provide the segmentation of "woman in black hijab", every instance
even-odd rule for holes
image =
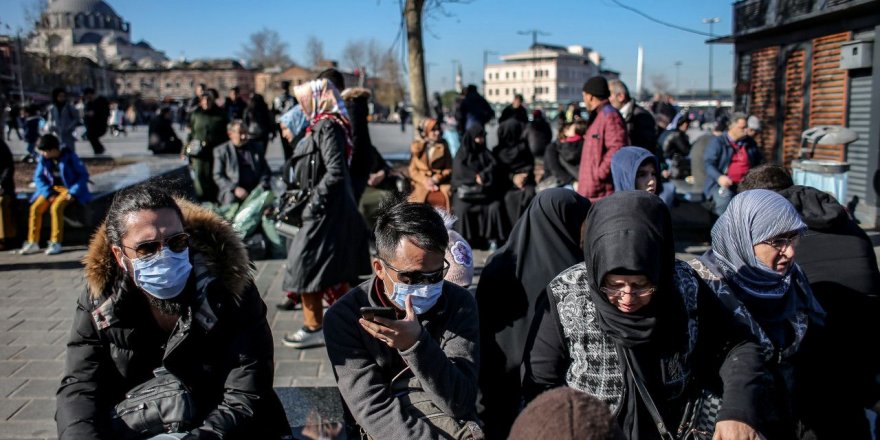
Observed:
[[[489,438],[506,438],[509,430],[520,409],[521,393],[520,366],[529,328],[535,314],[536,304],[550,281],[561,272],[582,260],[581,239],[581,228],[590,206],[587,199],[568,189],[552,188],[539,193],[512,230],[509,241],[491,257],[482,272],[476,294],[481,327],[480,400],[480,418],[486,425],[486,432]]]
[[[506,239],[509,228],[502,207],[498,163],[486,146],[486,133],[482,126],[474,125],[468,129],[462,139],[461,145],[454,158],[452,178],[453,196],[453,212],[460,220],[457,224],[456,229],[474,249],[485,249]]]
[[[701,302],[714,297],[711,293],[699,291],[696,275],[687,264],[675,259],[670,214],[660,199],[644,191],[618,192],[595,203],[586,220],[585,242],[585,260],[561,273],[547,287],[548,307],[537,327],[534,342],[524,360],[524,393],[528,400],[547,388],[564,385],[592,394],[607,403],[627,439],[660,439],[662,434],[659,423],[673,432],[681,419],[690,391],[708,389],[723,397],[724,403],[718,414],[716,429],[727,437],[732,431],[752,437],[759,413],[760,388],[757,384],[764,373],[760,347],[743,332],[729,331],[716,304]],[[656,402],[656,420],[648,401]],[[644,385],[644,394],[639,389],[638,384]]]
[[[523,124],[513,118],[499,124],[497,131],[498,143],[493,149],[493,154],[499,164],[499,174],[503,181],[500,186],[504,191],[504,204],[509,224],[515,224],[535,196],[535,178],[534,174],[535,160],[533,155],[523,137]]]

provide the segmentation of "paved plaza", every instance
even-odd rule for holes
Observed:
[[[76,299],[85,288],[80,261],[86,250],[85,246],[66,246],[62,254],[51,256],[41,254],[22,256],[6,252],[0,253],[0,439],[47,439],[56,437],[54,395],[59,383],[64,365],[64,350],[72,322]],[[256,283],[268,307],[268,316],[276,346],[275,387],[335,387],[332,371],[324,348],[298,351],[284,347],[279,342],[285,332],[294,331],[303,325],[301,311],[278,311],[275,306],[281,299],[284,260],[257,261]],[[374,144],[385,154],[407,154],[412,132],[401,133],[398,125],[372,124],[371,129]],[[106,148],[111,155],[131,157],[146,155],[146,129],[141,128],[127,137],[105,137]],[[679,259],[692,257],[706,250],[705,243],[678,242]],[[269,156],[276,165],[281,159],[281,150],[277,140],[269,149]],[[89,157],[91,149],[87,142],[78,142],[77,149],[83,156]],[[24,145],[17,141],[11,141],[13,153],[24,153]],[[476,252],[474,261],[481,267],[486,256],[485,252]],[[880,236],[870,232],[875,244],[880,244]]]

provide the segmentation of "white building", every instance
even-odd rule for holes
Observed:
[[[485,88],[483,94],[490,103],[497,104],[511,103],[515,94],[521,94],[527,103],[537,102],[544,103],[562,103],[582,100],[582,85],[591,77],[600,75],[601,58],[599,53],[583,46],[562,47],[539,43],[524,51],[501,56],[502,63],[487,65],[484,70]]]
[[[88,58],[100,65],[115,64],[126,60],[136,63],[146,60],[157,62],[168,60],[163,52],[153,49],[145,40],[132,44],[130,23],[123,20],[106,2],[99,0],[50,0],[37,25],[35,34],[28,44],[27,51],[37,53],[75,56]]]

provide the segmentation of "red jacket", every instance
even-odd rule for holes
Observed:
[[[619,112],[605,100],[597,109],[595,119],[590,125],[584,137],[584,143],[581,156],[577,189],[578,193],[594,201],[612,194],[614,189],[611,174],[611,159],[616,152],[628,143],[625,124]]]

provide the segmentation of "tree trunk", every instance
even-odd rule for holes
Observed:
[[[409,89],[412,108],[412,121],[415,128],[429,114],[424,65],[424,56],[422,32],[422,14],[424,6],[424,0],[406,0],[404,13],[406,22],[407,32],[409,76]]]

